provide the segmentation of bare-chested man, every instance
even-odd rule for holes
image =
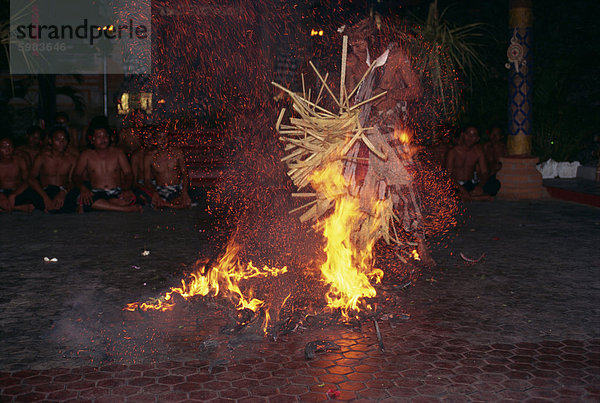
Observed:
[[[141,147],[141,136],[140,136],[144,123],[144,111],[133,110],[125,120],[123,128],[119,131],[118,138],[118,144],[115,145],[122,149],[129,158]]]
[[[43,131],[40,127],[36,126],[32,126],[27,129],[26,133],[27,143],[24,145],[17,147],[16,154],[22,156],[27,162],[29,167],[31,167],[36,157],[41,151],[43,147],[42,146]]]
[[[422,89],[418,78],[411,66],[409,58],[402,48],[396,44],[390,44],[388,48],[389,52],[384,73],[372,95],[387,91],[386,95],[373,103],[377,110],[373,114],[381,114],[398,115],[406,111],[406,102],[419,98],[422,94]],[[368,35],[352,33],[349,38],[350,51],[347,58],[347,69],[346,88],[350,92],[362,78],[368,67],[367,60],[369,56],[368,49]]]
[[[191,207],[191,200],[188,193],[189,183],[189,175],[185,165],[184,155],[182,150],[169,144],[168,134],[162,130],[156,134],[156,149],[147,153],[144,158],[144,184],[149,188],[152,193],[152,203],[156,208],[163,207],[167,207],[179,209],[183,209]],[[151,186],[153,178],[155,181],[155,186]]]
[[[367,135],[384,143],[397,155],[407,150],[411,156],[417,149],[409,145],[399,148],[399,139],[395,139],[396,128],[406,129],[408,125],[408,102],[418,100],[422,95],[422,88],[419,78],[412,67],[408,55],[398,42],[390,42],[382,52],[373,53],[369,46],[375,43],[376,28],[372,20],[365,18],[350,28],[348,35],[349,52],[347,57],[346,88],[348,92],[353,91],[361,80],[365,78],[352,101],[356,103],[364,101],[385,91],[385,95],[362,108],[359,118],[363,127],[373,127]],[[385,185],[385,194],[392,194],[395,208],[404,213],[402,218],[403,228],[418,244],[417,248],[422,260],[431,265],[435,264],[428,251],[419,203],[408,195],[413,194],[413,182],[405,175],[378,177],[369,164],[388,163],[382,160],[376,161],[364,142],[356,142],[347,156],[356,160],[345,162],[344,176],[349,185],[351,194],[358,194],[364,200],[371,200],[378,195],[375,187]],[[412,158],[396,158],[393,167],[390,161],[388,172],[396,172],[416,163]],[[364,75],[373,63],[377,66],[375,74]],[[401,200],[407,200],[405,204],[401,207]]]
[[[490,175],[494,175],[501,169],[502,165],[500,161],[501,158],[507,155],[507,149],[506,145],[503,141],[503,135],[502,130],[499,126],[495,126],[491,129],[490,136],[490,140],[483,145],[483,149],[488,167],[490,171]]]
[[[75,212],[77,206],[76,202],[78,194],[78,190],[72,187],[72,175],[77,161],[74,155],[68,152],[67,149],[69,142],[69,135],[67,131],[64,127],[58,126],[50,129],[49,136],[51,149],[41,152],[36,158],[29,179],[29,184],[42,198],[44,202],[44,211],[49,212]]]
[[[151,203],[152,199],[152,190],[154,187],[152,183],[145,184],[144,181],[145,177],[144,170],[144,157],[154,150],[154,145],[152,141],[152,131],[151,127],[147,126],[140,130],[140,148],[133,153],[131,157],[131,162],[134,179],[133,191],[139,203],[143,205]]]
[[[55,116],[55,125],[61,126],[65,128],[69,136],[70,140],[68,146],[68,151],[77,157],[79,155],[79,151],[86,147],[85,136],[80,137],[77,129],[69,126],[70,119],[67,113],[63,112],[58,112]]]
[[[35,207],[43,209],[43,201],[35,191],[28,186],[29,167],[26,161],[23,157],[16,155],[13,143],[11,139],[5,137],[0,139],[0,212],[22,211],[31,212]]]
[[[446,160],[446,168],[459,186],[460,193],[463,200],[492,200],[500,187],[500,183],[496,178],[490,178],[484,153],[482,148],[478,143],[480,139],[478,129],[472,126],[468,126],[461,132],[459,143],[448,152]],[[479,177],[475,176],[475,172],[478,172]]]
[[[96,127],[93,131],[91,142],[93,149],[82,151],[75,168],[73,178],[74,183],[80,190],[80,201],[83,211],[100,210],[131,212],[141,211],[141,206],[135,204],[135,197],[131,190],[133,179],[131,167],[123,151],[111,145],[109,129],[104,127]],[[90,181],[89,186],[84,181],[83,176],[86,171]]]

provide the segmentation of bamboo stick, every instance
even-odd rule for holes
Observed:
[[[324,86],[322,83],[317,97],[315,101],[315,104],[318,104],[320,100],[324,87]],[[325,81],[326,81],[329,75],[328,71],[325,76]]]
[[[292,214],[305,208],[315,204],[317,203],[317,201],[316,199],[312,201],[301,206],[296,208],[289,211],[289,214]]]
[[[350,108],[350,111],[354,110],[358,108],[383,96],[387,94],[387,91],[385,91],[381,93],[366,100],[354,105]]]
[[[351,98],[360,87],[363,82],[374,67],[374,63],[372,63],[363,75],[361,79],[356,85],[355,87],[349,95],[348,98]]]
[[[289,161],[287,160],[292,159],[300,155],[305,151],[303,150],[298,150],[282,158],[281,159],[282,162]]]
[[[363,132],[364,132],[364,129],[360,128],[347,144],[344,147],[341,151],[342,156],[343,155],[347,154],[357,140],[361,137]]]
[[[323,112],[328,116],[333,117],[335,117],[335,115],[331,112],[324,108],[312,102],[305,99],[300,98],[296,97],[297,98],[299,102],[303,102],[311,106],[316,109],[318,109]],[[308,108],[305,109],[309,110]]]
[[[344,156],[343,155],[342,160],[357,161],[369,161],[369,158],[359,157],[354,157]]]
[[[316,68],[312,62],[313,61],[309,61],[310,66],[311,66],[317,75],[318,77],[322,82],[325,87],[325,88],[331,96],[338,106],[338,107],[341,106],[339,102],[329,87],[323,79],[323,78]]]
[[[343,38],[342,53],[341,69],[340,80],[340,94],[339,99],[341,103],[340,108],[340,114],[342,111],[342,106],[344,104],[343,99],[345,85],[346,71],[347,54],[348,42],[348,36],[344,34]]]
[[[279,131],[280,129],[280,125],[284,115],[286,111],[286,108],[282,108],[282,109],[278,117],[276,125],[276,130]]]

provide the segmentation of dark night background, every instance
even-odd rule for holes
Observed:
[[[600,32],[600,2],[584,0],[561,1],[557,0],[533,1],[534,24],[533,28],[534,82],[533,105],[533,153],[543,159],[551,157],[562,160],[577,158],[586,164],[592,160],[591,152],[594,148],[594,136],[598,134],[600,115],[598,111],[600,95],[600,68],[597,63],[600,58],[600,48],[597,43]],[[477,125],[485,136],[485,130],[496,124],[506,128],[508,81],[508,72],[504,65],[507,61],[506,52],[509,39],[508,26],[508,0],[482,1],[473,0],[455,1],[439,0],[439,10],[446,10],[445,18],[452,24],[461,25],[477,22],[483,23],[478,41],[479,55],[486,65],[471,83],[464,83],[462,105],[457,124],[463,125],[467,123]],[[384,16],[396,15],[407,21],[416,18],[425,18],[430,2],[417,0],[357,1],[331,0],[327,1],[288,2],[276,1],[277,6],[286,5],[300,16],[298,24],[332,29],[359,15],[367,15],[371,8]],[[6,56],[3,51],[0,57],[0,72],[4,74],[0,100],[0,116],[5,131],[10,120],[7,103],[11,97]],[[9,21],[9,0],[2,0],[1,21]]]

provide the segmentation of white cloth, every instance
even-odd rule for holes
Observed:
[[[546,161],[536,165],[537,170],[541,173],[543,179],[550,179],[558,177],[561,178],[575,178],[577,174],[578,167],[581,165],[579,161],[569,162],[558,162],[550,159]]]

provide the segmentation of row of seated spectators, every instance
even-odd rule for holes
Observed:
[[[454,181],[459,191],[460,197],[464,200],[491,200],[500,190],[501,185],[496,175],[502,167],[501,158],[507,155],[507,151],[502,130],[498,125],[486,131],[488,137],[488,141],[481,143],[478,127],[472,126],[466,126],[461,129],[448,127],[445,133],[438,137],[433,145],[429,147],[429,153],[434,161],[442,168],[446,170]]]
[[[56,117],[54,126],[46,132],[37,126],[27,129],[27,143],[15,148],[13,139],[6,137],[0,139],[0,212],[22,211],[29,212],[38,209],[47,212],[86,212],[96,210],[131,212],[141,211],[143,205],[150,205],[156,208],[167,208],[184,209],[192,206],[189,176],[182,150],[170,143],[168,134],[159,127],[150,127],[134,124],[124,128],[118,134],[109,127],[105,116],[94,118],[83,134],[69,126],[68,115],[59,112]]]
[[[105,117],[99,117],[92,120],[84,135],[69,127],[67,114],[58,113],[55,124],[46,134],[40,127],[32,127],[27,132],[27,144],[15,149],[11,138],[0,138],[0,212],[42,210],[48,212],[82,212],[101,210],[131,212],[140,211],[143,205],[150,205],[156,208],[190,208],[193,199],[201,199],[201,194],[190,194],[190,180],[182,149],[170,143],[168,133],[159,127],[149,128],[136,123],[122,129],[118,135],[109,128]],[[496,194],[501,186],[495,175],[501,168],[500,157],[507,155],[501,128],[495,127],[489,131],[489,141],[481,145],[478,128],[468,126],[452,135],[441,136],[430,149],[432,155],[454,180],[463,200],[488,200]]]

